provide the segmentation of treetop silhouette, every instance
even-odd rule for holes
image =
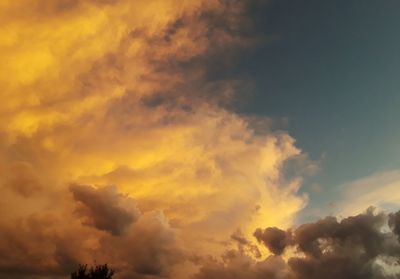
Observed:
[[[97,265],[88,269],[87,265],[79,265],[78,269],[75,271],[71,273],[71,279],[112,279],[113,274],[114,275],[115,271],[111,269],[106,264],[102,265]]]

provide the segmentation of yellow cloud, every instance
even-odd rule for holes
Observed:
[[[221,1],[148,1],[108,0],[86,1],[70,0],[44,1],[30,0],[29,4],[3,0],[0,5],[4,34],[0,42],[0,60],[5,61],[0,68],[2,99],[0,104],[1,168],[20,172],[23,180],[0,178],[0,190],[7,201],[0,209],[0,230],[13,230],[13,222],[22,222],[18,241],[30,241],[25,221],[32,225],[34,242],[44,237],[37,222],[49,222],[57,225],[49,229],[50,244],[68,250],[53,233],[59,237],[87,247],[85,251],[70,258],[83,261],[96,256],[101,245],[110,241],[102,232],[87,228],[74,218],[75,203],[68,189],[70,182],[94,186],[115,185],[119,191],[135,199],[144,216],[137,225],[139,231],[151,230],[151,236],[159,229],[167,232],[171,238],[179,230],[179,238],[189,253],[218,255],[227,247],[223,244],[238,228],[248,237],[259,226],[289,226],[295,213],[304,205],[304,198],[296,196],[300,181],[283,183],[281,170],[285,161],[302,152],[295,147],[294,139],[285,133],[258,133],[252,128],[251,121],[218,105],[220,100],[230,99],[232,89],[238,81],[210,82],[205,77],[205,65],[193,61],[212,52],[214,46],[243,45],[243,40],[223,29],[214,31],[203,12],[214,13],[217,19],[232,16],[229,9]],[[57,259],[50,246],[43,253],[32,247],[32,253],[25,261],[43,257],[49,259],[40,264],[44,269],[57,269]],[[131,234],[115,242],[118,247],[134,245],[139,233],[133,228]],[[63,216],[81,235],[81,239],[69,236],[73,233],[63,221]],[[19,185],[21,181],[28,181],[32,187]],[[22,251],[16,258],[24,262]],[[170,241],[158,240],[168,246]]]

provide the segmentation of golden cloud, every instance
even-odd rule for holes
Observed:
[[[289,226],[294,215],[305,203],[304,198],[296,196],[300,181],[282,182],[283,163],[302,152],[294,146],[294,139],[284,132],[256,131],[251,120],[226,109],[237,87],[244,83],[239,80],[224,80],[214,81],[207,79],[207,61],[227,49],[238,49],[252,45],[255,41],[240,35],[240,30],[249,24],[242,11],[243,3],[219,1],[152,1],[104,0],[90,1],[68,0],[31,1],[1,1],[0,8],[1,37],[0,42],[0,84],[3,99],[0,104],[1,168],[5,173],[0,179],[0,190],[3,201],[0,206],[0,254],[9,256],[0,260],[0,273],[12,275],[62,275],[79,262],[106,261],[116,266],[121,277],[138,278],[156,278],[160,275],[186,279],[196,268],[196,258],[208,255],[218,256],[225,250],[231,234],[240,228],[246,238],[259,226]]]

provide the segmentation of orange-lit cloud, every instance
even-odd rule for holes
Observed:
[[[244,3],[219,1],[151,1],[105,0],[89,1],[67,0],[31,1],[3,1],[0,5],[0,58],[3,62],[0,68],[1,101],[0,106],[0,168],[2,172],[0,192],[3,200],[0,206],[0,255],[9,255],[0,259],[0,273],[18,276],[65,274],[79,262],[106,261],[115,266],[122,278],[156,278],[163,275],[172,278],[187,278],[198,269],[198,259],[211,255],[217,257],[225,251],[233,233],[239,230],[246,239],[260,226],[289,226],[295,213],[304,206],[305,199],[296,195],[301,180],[286,181],[282,176],[282,167],[286,161],[301,154],[294,144],[294,139],[284,132],[275,132],[266,127],[260,132],[252,121],[227,109],[237,88],[246,82],[238,80],[212,80],[207,77],[207,63],[226,51],[249,47],[257,41],[240,35],[249,23],[242,11]]]

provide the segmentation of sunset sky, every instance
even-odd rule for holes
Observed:
[[[0,279],[42,279],[65,278],[80,264],[107,263],[116,270],[115,279],[395,279],[400,278],[400,114],[400,2],[396,0],[297,0],[0,0],[0,7],[0,242]]]

